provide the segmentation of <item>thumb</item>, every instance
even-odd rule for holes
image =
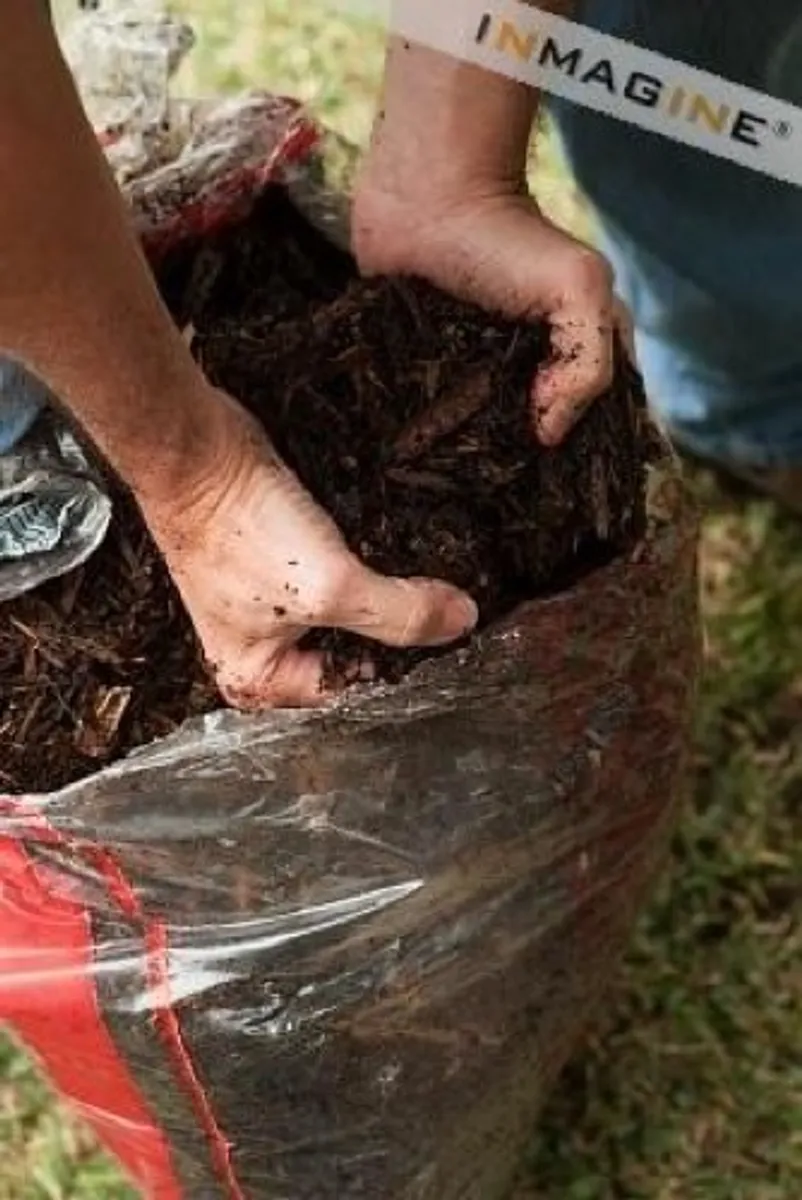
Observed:
[[[327,618],[327,624],[365,636],[389,646],[401,648],[446,645],[463,637],[472,631],[478,620],[478,608],[469,596],[447,583],[426,579],[405,579],[384,577],[360,565],[360,571],[346,597]]]

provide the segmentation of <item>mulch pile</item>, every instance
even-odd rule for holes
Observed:
[[[195,326],[193,349],[213,382],[234,394],[263,422],[279,451],[337,522],[352,549],[383,573],[444,577],[476,597],[485,624],[514,609],[523,600],[551,592],[634,544],[643,531],[644,462],[650,452],[641,383],[620,354],[614,385],[558,451],[542,448],[532,433],[528,383],[548,354],[547,329],[495,319],[416,280],[359,281],[351,258],[332,248],[307,224],[277,186],[268,191],[247,223],[201,247],[186,247],[162,264],[159,283],[177,322]],[[205,670],[189,621],[132,502],[120,491],[113,528],[100,552],[82,570],[0,609],[0,789],[15,792],[50,790],[82,777],[220,702]],[[318,631],[309,638],[327,651],[335,674],[367,649],[355,636]],[[423,652],[371,648],[381,677],[394,682],[425,656]]]

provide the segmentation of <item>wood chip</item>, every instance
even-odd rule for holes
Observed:
[[[88,758],[97,758],[107,755],[118,734],[120,725],[130,702],[133,690],[128,687],[97,687],[88,706],[88,710],[80,720],[75,736],[76,749]]]
[[[437,402],[408,424],[396,439],[393,449],[393,458],[400,462],[409,461],[423,454],[436,442],[454,433],[463,425],[490,404],[492,397],[492,377],[490,372],[482,371],[461,380],[459,384],[444,392]]]

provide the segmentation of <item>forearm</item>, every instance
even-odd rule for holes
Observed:
[[[518,188],[522,182],[528,144],[538,100],[536,91],[424,47],[393,38],[388,51],[382,113],[375,126],[372,150],[373,167],[381,171],[385,185],[403,193],[412,182],[423,200],[428,189],[436,195],[458,194],[466,188],[505,181]]]
[[[506,186],[517,189],[524,186],[528,145],[539,102],[539,92],[497,73],[485,70],[394,36],[389,43],[381,114],[375,125],[371,158],[384,179],[401,191],[414,178],[417,193],[456,194],[467,188]],[[533,7],[571,17],[576,0],[524,0]]]
[[[73,84],[46,19],[31,0],[5,0],[0,48],[0,235],[0,346],[38,373],[76,417],[113,466],[139,490],[165,486],[203,435],[204,413],[190,410],[190,394],[199,372],[163,306],[131,230],[120,197],[85,118]]]

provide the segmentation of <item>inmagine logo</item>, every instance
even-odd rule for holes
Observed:
[[[420,44],[590,109],[796,186],[802,186],[802,108],[587,26],[513,0],[451,0],[433,5],[432,0],[327,0],[338,8],[382,11],[391,32],[409,42]]]
[[[767,119],[745,109],[737,108],[716,98],[714,94],[706,94],[645,71],[621,69],[612,58],[589,54],[585,47],[571,43],[566,34],[558,37],[535,26],[522,26],[515,21],[485,12],[480,19],[475,38],[477,45],[483,45],[508,56],[520,63],[532,63],[544,70],[567,76],[590,89],[602,89],[610,95],[640,107],[659,111],[669,118],[702,127],[710,134],[727,138],[746,146],[761,147],[761,138],[769,124]]]

